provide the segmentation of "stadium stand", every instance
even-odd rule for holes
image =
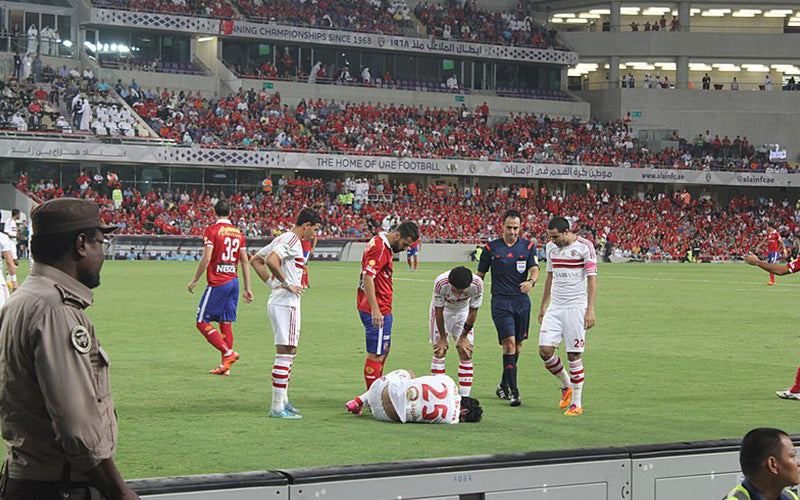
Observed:
[[[685,260],[694,247],[700,249],[691,258],[711,260],[727,260],[739,257],[759,241],[764,220],[787,221],[782,230],[793,252],[800,246],[800,210],[785,200],[778,202],[765,198],[737,197],[723,205],[702,197],[693,200],[684,192],[677,192],[672,196],[647,192],[643,198],[590,191],[566,196],[518,184],[491,187],[483,190],[476,186],[462,189],[446,184],[435,184],[421,191],[412,183],[340,179],[330,187],[322,179],[297,177],[278,187],[274,196],[256,190],[237,192],[230,196],[232,215],[243,232],[250,237],[274,236],[292,227],[292,216],[304,205],[319,207],[323,212],[322,237],[367,238],[380,228],[381,222],[387,215],[418,222],[425,241],[476,243],[497,237],[497,207],[512,204],[526,214],[530,235],[546,242],[546,223],[554,214],[572,217],[580,230],[600,246],[619,251],[618,255],[637,260]],[[215,220],[212,208],[221,195],[210,192],[158,190],[145,193],[107,181],[101,174],[94,182],[85,171],[67,190],[47,179],[30,184],[27,178],[18,179],[17,187],[39,201],[65,195],[92,198],[102,205],[105,221],[121,226],[120,234],[201,235],[204,227]],[[122,189],[122,203],[116,208],[108,193],[117,186]],[[350,193],[359,193],[351,199],[339,195]],[[453,213],[453,207],[458,207],[458,216],[441,214]]]
[[[409,157],[452,158],[633,167],[759,171],[776,168],[765,150],[757,150],[744,138],[701,138],[701,143],[674,136],[677,146],[651,152],[631,134],[624,121],[603,124],[593,121],[554,119],[541,114],[513,114],[488,127],[488,109],[483,105],[472,111],[463,106],[446,110],[407,106],[334,102],[326,103],[319,99],[301,100],[294,108],[281,102],[280,94],[250,91],[233,93],[221,98],[157,88],[156,92],[144,91],[130,96],[127,101],[162,137],[184,143],[216,148],[270,149],[288,151],[346,152],[350,153]]]
[[[495,44],[548,48],[557,46],[557,32],[553,30],[549,31],[535,22],[532,16],[523,11],[519,12],[488,11],[477,8],[475,0],[464,2],[455,0],[432,4],[425,2],[417,4],[413,11],[415,16],[425,27],[428,35],[436,38],[464,40]]]

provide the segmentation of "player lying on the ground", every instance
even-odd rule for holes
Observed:
[[[376,420],[405,423],[410,422],[455,424],[462,422],[477,422],[481,420],[483,411],[478,400],[470,397],[460,397],[457,385],[451,378],[445,375],[426,376],[415,378],[413,372],[406,370],[396,370],[376,380],[367,392],[346,403],[347,410],[361,416],[363,407],[368,407]]]

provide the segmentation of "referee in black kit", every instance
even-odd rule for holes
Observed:
[[[533,288],[539,275],[536,242],[519,237],[522,217],[519,211],[508,210],[503,214],[502,237],[489,242],[483,249],[476,274],[483,279],[490,269],[492,277],[491,294],[491,310],[493,319],[503,351],[503,367],[502,378],[495,394],[502,399],[510,400],[510,406],[521,406],[521,400],[517,385],[517,363],[523,341],[527,339],[530,320],[531,303],[528,294]]]

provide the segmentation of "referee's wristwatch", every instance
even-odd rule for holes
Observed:
[[[532,279],[529,279],[525,281],[530,282],[532,287],[535,287],[536,282]]]

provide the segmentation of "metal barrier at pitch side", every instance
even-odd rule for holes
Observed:
[[[128,483],[144,498],[154,500],[249,500],[262,499],[291,500],[356,500],[515,500],[519,499],[562,500],[714,500],[723,498],[741,479],[738,461],[739,439],[552,451],[434,459],[347,466],[321,467],[227,474],[219,474],[135,480]],[[795,444],[800,444],[800,435],[792,435]]]

